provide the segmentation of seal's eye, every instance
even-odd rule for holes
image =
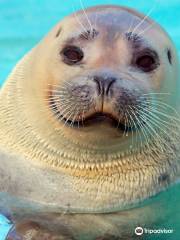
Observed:
[[[66,47],[62,50],[61,55],[63,56],[63,60],[66,64],[71,65],[77,64],[78,63],[83,59],[84,55],[83,51],[78,47],[74,46],[68,46]]]
[[[156,64],[156,60],[153,56],[146,54],[144,55],[143,55],[137,58],[136,62],[136,66],[145,72],[149,72],[155,69],[157,65]]]

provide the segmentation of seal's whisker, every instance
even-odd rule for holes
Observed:
[[[68,105],[65,109],[64,108],[62,112],[61,110],[61,114],[64,114],[64,111],[68,110],[71,110],[69,111],[73,112],[75,108],[76,110],[78,105],[73,106],[75,105],[74,104],[70,104],[72,105]]]
[[[63,122],[64,120],[64,118],[60,116],[58,116],[57,119]],[[66,125],[65,121],[62,127],[64,128],[65,124]],[[67,114],[68,114],[68,113],[67,112]]]
[[[56,98],[52,98],[51,100],[50,98],[48,102],[48,100],[44,100],[50,104],[48,105],[54,105],[58,106],[59,105],[63,107],[65,103],[65,105],[67,105],[73,102],[71,101],[72,99],[58,98],[54,99]]]
[[[67,86],[63,86],[59,88],[52,89],[51,92],[57,91],[58,92],[67,92]]]
[[[58,111],[58,107],[57,104],[53,103],[55,104],[51,104],[49,105],[52,110],[55,109]]]
[[[73,114],[73,112],[68,112],[70,113],[66,114],[65,118],[66,117],[65,123],[64,121],[63,127],[66,126],[69,120]]]
[[[46,84],[50,87],[53,87],[57,89],[64,87],[56,84]],[[49,90],[49,88],[46,89]]]
[[[144,108],[143,108],[137,107],[139,108],[136,108],[137,113],[139,113],[139,117],[142,116],[143,116],[143,122],[146,123],[148,123],[146,122],[150,119],[149,118],[150,111],[148,111],[146,112]]]
[[[70,119],[72,116],[71,124],[69,125],[73,127],[76,117],[78,116],[79,110],[75,113],[75,111],[77,107],[77,106],[76,104],[71,112],[69,112],[70,114],[67,118],[65,122],[66,125],[67,123]],[[78,122],[78,128],[79,126],[79,120]]]
[[[167,121],[166,121],[159,118],[156,118],[156,115],[152,113],[149,113],[148,115],[150,119],[153,119],[154,121],[155,122],[160,125],[162,125],[160,126],[166,128],[166,129],[168,132],[170,128],[173,130],[171,130],[174,134],[178,134],[177,129],[178,124],[177,121],[173,121],[175,120],[170,117]]]
[[[55,94],[51,95],[51,94],[45,97],[44,98],[45,102],[46,101],[56,100],[59,99],[59,95],[53,95]]]
[[[67,99],[68,98],[58,96],[57,98],[52,98],[48,100],[53,101],[60,104],[67,103],[71,103],[73,99],[72,97]],[[47,99],[46,101],[48,101]]]
[[[47,95],[43,98],[46,100],[51,99],[55,99],[56,100],[60,98],[61,97],[65,98],[67,95],[68,94],[56,93],[55,94],[53,93],[48,95]]]
[[[167,111],[172,114],[175,114],[177,117],[179,114],[176,109],[168,104],[166,106],[166,103],[165,103],[161,101],[161,102],[149,100],[148,100],[144,102],[140,102],[139,104],[142,108],[143,107],[151,109],[153,108],[153,109],[157,110],[161,109],[163,111],[161,112],[167,113]]]
[[[49,98],[45,98],[44,101],[50,104],[54,104],[54,102],[59,102],[59,98],[47,97]]]
[[[154,107],[150,106],[152,107],[147,108],[150,110],[155,113],[163,116],[169,119],[171,118],[179,122],[180,120],[179,115],[177,112],[178,116],[176,118],[174,115],[170,115],[163,111],[160,111],[158,107],[158,109]],[[161,108],[161,105],[158,106]],[[142,105],[143,107],[143,104]]]
[[[68,103],[68,106],[66,106],[67,104],[62,107],[63,110],[61,111],[59,108],[58,112],[58,116],[62,116],[63,114],[63,118],[66,118],[68,112],[69,115],[69,112],[73,112],[71,113],[77,116],[75,118],[79,115],[81,111],[80,110],[78,107],[77,109],[78,105],[77,103],[74,107],[74,104],[73,103],[69,105]],[[77,110],[76,112],[75,114],[75,110]]]
[[[127,116],[127,131],[130,127],[131,129],[131,122],[129,118],[130,113],[128,112],[130,111],[126,110]],[[128,130],[126,133],[126,136],[128,136]]]
[[[134,23],[134,19],[132,17],[132,19],[127,32],[128,32],[128,33],[132,31]]]
[[[138,36],[143,36],[143,34],[145,34],[148,30],[152,29],[152,27],[158,23],[154,22],[153,23],[142,31],[138,33]]]
[[[155,115],[158,116],[158,113],[164,117],[169,121],[170,120],[174,120],[178,122],[180,121],[179,117],[175,117],[177,116],[173,115],[177,113],[173,111],[172,113],[168,113],[168,115],[164,110],[164,106],[161,107],[161,105],[158,109],[153,106],[152,106],[148,108],[147,109],[148,113],[149,111]]]
[[[158,128],[160,133],[159,134],[159,135],[162,134],[163,131],[164,137],[165,135],[168,139],[169,137],[168,131],[167,133],[163,128],[162,129],[159,125],[159,122],[158,124],[154,122],[154,119],[150,119],[149,117],[148,122],[149,123],[150,123],[152,127],[153,124],[154,128],[152,129],[157,128]],[[171,147],[170,146],[169,142],[162,136],[161,139],[161,141],[166,147],[167,148],[172,152],[173,151]],[[154,130],[154,134],[156,132],[157,134],[157,131]],[[142,115],[141,116],[143,119]],[[147,125],[147,122],[146,123]]]
[[[153,97],[150,96],[148,97],[143,98],[143,97],[136,101],[139,102],[143,102],[147,103],[145,102],[152,103],[159,103],[157,102],[162,103],[166,103],[164,97],[158,96],[160,97],[156,96],[158,97],[154,96],[156,97],[152,96]]]
[[[143,111],[143,115],[147,117],[148,120],[147,121],[150,119],[153,119],[153,121],[160,125],[166,127],[164,128],[169,128],[169,126],[172,126],[171,121],[170,123],[166,121],[163,120],[156,115],[151,112],[147,112]]]
[[[137,121],[137,123],[141,130],[143,135],[144,135],[146,142],[148,143],[147,139],[149,139],[146,137],[146,133],[144,133],[144,130],[141,123],[138,118],[136,114],[135,115],[136,107],[133,111],[133,109],[130,105],[129,108],[131,109],[132,113]],[[141,147],[143,143],[141,134],[139,133],[141,132],[138,132],[140,137],[140,145]],[[137,139],[137,134],[136,137],[136,142],[138,142]]]
[[[140,97],[139,100],[136,101],[141,102],[143,101],[144,102],[148,101],[152,103],[153,102],[160,102],[165,103],[165,98],[162,96],[147,96],[143,97]]]
[[[149,114],[149,118],[148,121],[152,120],[152,121],[158,125],[165,134],[164,130],[165,131],[168,133],[169,131],[170,126],[171,128],[174,127],[174,129],[172,129],[172,133],[176,135],[177,135],[177,125],[173,123],[172,125],[167,125],[163,123],[160,121],[155,120],[154,117],[155,116],[150,116]]]
[[[65,94],[54,94],[52,95],[54,96],[50,95],[49,99],[60,100],[73,100],[73,96],[72,96],[67,99],[67,95]]]
[[[170,93],[166,93],[162,92],[164,93],[152,92],[148,92],[150,93],[142,94],[142,96],[155,95],[173,95]]]
[[[138,132],[139,135],[141,140],[141,147],[142,147],[144,143],[143,142],[143,141],[141,134],[142,131],[143,135],[145,138],[146,145],[149,146],[149,140],[148,136],[149,138],[148,134],[146,126],[145,128],[144,126],[141,122],[141,119],[140,119],[136,116],[137,121],[139,124],[141,132]]]
[[[61,87],[59,86],[55,86],[51,85],[51,87],[54,87],[52,89],[46,88],[45,91],[50,92],[55,91],[53,90],[57,90],[57,91],[61,89],[65,89],[66,91],[66,88],[62,86]]]
[[[74,85],[70,82],[66,81],[62,84],[65,86],[70,86],[70,87]],[[63,86],[62,87],[63,89]]]
[[[61,89],[66,87],[63,86],[72,86],[72,83],[67,81],[63,82],[63,85],[53,84],[51,84],[51,87],[53,87],[57,89]]]
[[[48,97],[43,99],[45,100],[44,101],[48,103],[52,103],[50,102],[54,99],[53,98]]]
[[[50,89],[45,89],[45,92],[48,92],[50,96],[51,91],[52,92],[65,92],[67,91],[54,89],[48,90]]]
[[[59,100],[53,99],[49,100],[51,101],[46,100],[46,101],[49,105],[50,106],[55,106],[61,108],[59,107],[63,108],[63,107],[68,105],[71,104],[71,101],[67,100],[57,99]]]
[[[51,93],[57,93],[64,94],[68,92],[70,90],[66,88],[68,87],[61,87],[61,89],[55,89],[51,90]]]
[[[172,121],[172,117],[170,116],[168,116],[168,120],[167,122],[164,120],[163,120],[157,116],[157,113],[156,115],[151,112],[152,111],[145,112],[144,109],[139,111],[142,112],[144,116],[148,117],[146,118],[146,122],[149,121],[153,122],[155,124],[159,127],[161,126],[161,129],[164,133],[165,134],[168,136],[168,131],[166,132],[164,131],[169,129],[169,127],[173,127],[174,125],[175,129],[175,133],[176,131],[176,126]]]
[[[81,121],[83,128],[84,126],[84,112],[85,114],[84,108],[81,115]]]
[[[68,92],[66,91],[68,90],[64,91],[66,90],[60,90],[54,89],[50,91],[52,92],[50,93],[60,93],[60,94]]]
[[[57,117],[60,117],[58,115],[60,114],[59,111],[56,106],[52,106],[51,109],[52,113]],[[48,108],[48,110],[49,110],[49,109]]]
[[[134,128],[135,127],[136,129],[137,125],[132,117],[131,113],[133,112],[129,111],[128,111],[131,124],[132,125],[130,126]],[[134,131],[132,131],[132,145],[134,145]],[[137,136],[137,135],[136,134],[136,136]],[[136,142],[137,142],[137,141],[136,140]]]
[[[151,128],[153,128],[151,123],[150,122],[146,128],[147,131],[151,137],[154,143],[154,145],[158,145],[158,148],[162,154],[163,153],[166,151],[166,146],[164,146],[165,144],[164,145],[164,141],[161,136],[161,135],[157,133],[155,134],[154,135],[151,131]],[[152,127],[149,127],[150,126]]]
[[[118,128],[120,124],[121,119],[123,119],[124,115],[123,113],[123,116],[119,116],[118,119],[116,128],[118,129]]]
[[[55,111],[55,110],[58,111],[56,105],[53,105],[49,107],[51,108],[51,109]]]
[[[126,110],[127,114],[127,125],[129,129],[131,126],[131,124],[129,120],[129,112],[130,111]]]
[[[126,134],[127,128],[127,115],[125,111],[124,118],[125,120],[124,125],[123,138]]]
[[[72,83],[71,83],[67,81],[66,80],[63,84],[63,86],[58,85],[59,84],[48,84],[48,86],[54,87],[58,89],[61,88],[59,89],[64,88],[66,88],[64,86],[72,86]]]
[[[150,101],[152,103],[153,102],[157,103],[155,102],[159,103],[157,102],[161,103],[159,102],[164,103],[165,103],[164,95],[156,95],[150,94],[152,95],[144,95],[140,96],[138,100],[136,101],[140,102],[144,101],[142,102],[147,102],[148,100],[148,104]]]
[[[84,14],[90,27],[91,34],[93,31],[93,27],[91,22],[90,19],[89,19],[87,14],[83,3],[82,0],[79,0]]]
[[[156,100],[156,101],[153,102],[153,106],[151,105],[152,106],[147,106],[149,107],[153,108],[152,107],[157,110],[155,107],[161,107],[159,108],[164,109],[168,110],[171,109],[173,113],[174,112],[178,118],[179,116],[180,118],[180,115],[175,108],[168,104],[164,102]],[[145,103],[142,103],[141,106],[145,106],[146,108],[147,104],[146,103],[150,104],[148,103],[152,104],[152,101],[150,101],[146,100]]]
[[[76,112],[74,115],[73,119],[71,121],[70,127],[72,127],[73,129],[75,120],[76,119],[79,113],[79,110],[77,111]],[[76,105],[73,110],[74,111],[75,110],[77,105]],[[79,127],[79,119],[78,121],[78,129]]]
[[[56,116],[59,121],[60,118],[61,122],[63,120],[64,122],[64,118],[68,115],[70,111],[68,111],[68,110],[64,112],[63,117],[62,114],[59,112],[58,111]]]
[[[148,127],[142,124],[142,120],[140,116],[137,117],[137,122],[138,120],[140,127],[141,125],[141,131],[142,131],[145,138],[146,145],[149,146],[150,142],[149,135],[152,139],[153,137],[153,136],[151,132]],[[141,135],[139,132],[140,136],[141,136]],[[142,144],[143,146],[143,143]]]
[[[64,108],[63,108],[63,111],[60,111],[60,108],[59,111],[61,115],[64,115],[64,114],[67,110],[71,110],[71,108],[73,107],[73,104],[69,105]],[[64,116],[64,117],[66,117]]]
[[[132,112],[130,111],[129,117],[130,117],[132,124],[132,125],[136,130],[137,128],[138,127],[136,123],[131,115]],[[136,133],[134,134],[134,130],[133,132],[132,130],[132,146],[134,146],[134,135],[135,135],[136,136],[135,143],[137,143],[137,134]]]
[[[48,98],[50,100],[60,101],[58,100],[63,100],[70,101],[70,103],[72,99],[73,101],[74,97],[73,96],[69,97],[68,96],[70,94],[52,94],[54,95],[49,95],[49,96],[45,98],[48,102]],[[66,98],[68,97],[68,99]]]
[[[152,114],[150,115],[154,116],[154,119],[156,117],[156,120],[158,120],[165,124],[168,124],[169,127],[175,126],[179,123],[179,119],[175,119],[174,116],[170,115],[171,116],[166,115],[168,116],[165,116],[167,120],[167,123],[164,119],[164,115],[163,115],[163,119],[162,119],[155,116],[159,113],[158,111],[154,113],[153,112],[152,110],[150,113],[149,111],[149,115]],[[161,112],[159,115],[162,115]]]
[[[136,25],[131,34],[133,35],[135,31],[137,31],[138,30],[141,25],[142,27],[142,25],[145,21],[151,14],[155,8],[157,4],[156,2],[155,2],[152,7],[140,22]]]
[[[143,105],[142,103],[142,106],[138,106],[138,109],[144,111],[148,113],[152,113],[156,116],[155,117],[162,120],[163,121],[166,121],[164,120],[163,120],[159,117],[158,118],[158,114],[154,114],[154,109],[155,110],[158,110],[153,106],[148,107],[150,106],[147,107],[147,105]],[[170,119],[171,117],[171,119],[175,117],[172,115],[167,114],[167,118]],[[160,112],[159,110],[158,112]]]
[[[72,4],[74,14],[73,14],[76,20],[82,29],[82,32],[87,32],[87,29],[86,28],[80,20],[75,10],[74,4]]]
[[[160,144],[161,147],[163,143],[164,144],[166,145],[166,143],[163,137],[159,134],[158,133],[154,128],[155,127],[151,126],[155,124],[151,121],[147,121],[146,117],[145,119],[144,116],[143,117],[142,112],[139,117],[146,122],[146,126],[147,126],[149,127],[147,129],[147,127],[146,128],[149,133],[153,138],[153,139],[156,138],[156,142],[157,140]],[[163,151],[164,153],[164,148]]]
[[[63,94],[50,94],[48,95],[43,99],[48,100],[52,100],[52,99],[56,100],[60,98],[60,97],[64,97],[67,95]]]

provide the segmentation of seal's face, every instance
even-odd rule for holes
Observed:
[[[48,58],[53,59],[47,66],[47,78],[48,92],[46,96],[49,100],[48,107],[63,128],[70,129],[71,132],[79,132],[79,137],[83,142],[88,136],[88,141],[97,144],[116,142],[121,138],[128,135],[131,136],[142,130],[151,126],[152,120],[157,112],[157,99],[160,112],[165,104],[170,104],[172,94],[176,87],[176,79],[172,76],[172,72],[174,61],[176,61],[172,44],[161,28],[152,21],[138,14],[126,9],[109,7],[101,9],[89,9],[86,14],[79,12],[68,19],[68,24],[64,21],[56,31],[55,40],[57,42],[50,47]],[[164,101],[164,105],[160,106],[160,98]],[[171,80],[171,84],[167,83]],[[128,138],[122,142],[126,142]],[[146,130],[144,136],[146,137]]]

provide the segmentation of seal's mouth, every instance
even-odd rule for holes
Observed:
[[[108,125],[114,128],[116,128],[124,132],[124,131],[128,132],[130,131],[134,131],[135,129],[135,127],[129,126],[126,124],[120,121],[121,120],[116,118],[116,117],[109,113],[100,112],[96,112],[89,116],[84,119],[77,121],[78,120],[73,121],[69,119],[67,119],[62,116],[61,115],[61,120],[62,120],[67,124],[70,126],[76,127],[77,128],[84,127],[88,127],[93,125],[104,124]]]

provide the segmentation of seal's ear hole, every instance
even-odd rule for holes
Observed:
[[[170,64],[172,64],[172,54],[170,49],[167,49],[167,56]]]
[[[57,36],[58,38],[62,30],[61,27],[60,27],[57,32],[55,37],[57,38]]]
[[[170,178],[168,174],[169,173],[165,173],[161,174],[158,178],[158,180],[159,184],[167,182],[167,184],[170,180]]]

